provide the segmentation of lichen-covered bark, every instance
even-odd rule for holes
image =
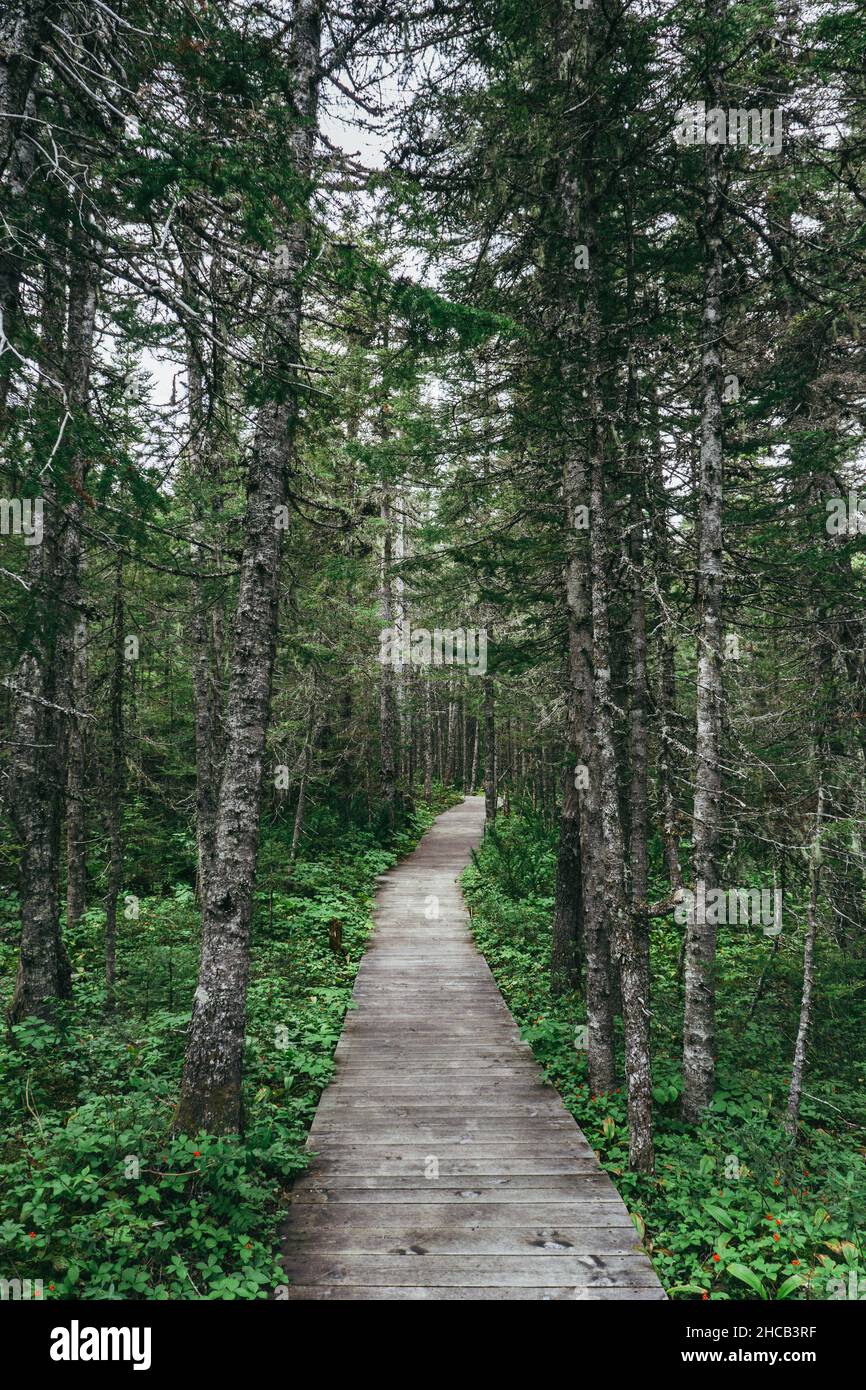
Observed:
[[[485,819],[488,824],[495,822],[497,811],[497,771],[495,697],[493,679],[489,676],[484,676],[484,773]]]
[[[67,753],[72,707],[76,630],[82,618],[80,584],[82,487],[85,471],[85,456],[78,450],[72,452],[65,475],[59,462],[44,484],[43,544],[33,547],[28,558],[28,580],[41,616],[15,674],[16,726],[21,735],[12,776],[11,814],[22,848],[20,869],[21,947],[10,1016],[14,1022],[28,1015],[51,1017],[55,1001],[71,994],[71,972],[60,930],[60,866],[63,799],[67,781]],[[55,397],[59,421],[66,408],[75,413],[85,410],[88,392],[95,312],[95,277],[87,241],[76,235],[70,248],[75,258],[67,307],[50,274],[46,283],[42,352],[43,363],[63,366],[65,401],[53,386],[43,388],[46,396]]]
[[[218,441],[218,401],[208,402],[199,345],[189,330],[186,339],[189,427],[188,462],[193,494],[193,557],[196,570],[190,626],[192,653],[193,701],[196,760],[196,819],[199,901],[204,902],[215,861],[218,796],[224,746],[223,711],[223,662],[224,630],[223,607],[209,590],[205,572],[214,563],[212,550],[202,547],[208,514],[212,514],[219,500],[219,481],[222,463]],[[195,277],[188,266],[185,275],[185,296],[187,304],[195,304]],[[203,272],[201,249],[193,234],[189,253],[200,277]],[[212,377],[219,378],[223,375],[222,348],[218,345],[213,347]],[[219,280],[219,265],[211,264],[211,281]],[[218,263],[218,252],[212,252],[212,262]]]
[[[422,677],[424,684],[424,709],[423,732],[424,767],[424,801],[429,805],[432,799],[433,761],[433,738],[430,678],[426,675]]]
[[[87,458],[81,450],[76,452],[73,464],[71,494],[67,508],[64,569],[64,584],[67,614],[61,628],[62,664],[61,680],[70,711],[65,724],[66,777],[67,931],[75,926],[86,907],[86,818],[87,800],[85,756],[86,727],[88,622],[82,594],[84,554],[82,529],[82,492],[87,474]],[[69,404],[74,410],[83,411],[87,405],[97,298],[97,269],[91,260],[94,248],[88,236],[79,230],[73,242],[73,251],[80,259],[70,287],[67,338],[68,342],[66,375]]]
[[[108,885],[106,898],[105,959],[106,1000],[109,1010],[115,1005],[117,911],[123,880],[122,806],[125,777],[125,747],[123,710],[125,657],[124,650],[125,611],[123,581],[123,554],[119,551],[115,564],[114,632],[110,701],[111,755],[107,804],[109,843]]]
[[[695,884],[703,883],[708,892],[718,886],[718,862],[722,817],[721,740],[722,733],[723,465],[722,405],[723,271],[722,235],[725,182],[722,146],[708,143],[705,148],[704,231],[704,300],[701,341],[701,385],[702,391],[699,495],[698,604],[698,654],[696,708],[696,774],[693,813],[693,863]],[[691,913],[686,932],[682,1115],[688,1122],[696,1122],[712,1100],[715,1082],[715,984],[716,924]],[[721,75],[719,62],[711,55],[708,63],[709,85],[707,107],[721,105]],[[706,0],[709,28],[716,37],[726,8],[726,0]]]
[[[188,1038],[176,1126],[187,1132],[234,1133],[241,1125],[241,1098],[251,917],[259,835],[265,748],[276,643],[282,530],[278,522],[286,502],[294,446],[298,404],[295,371],[300,345],[301,292],[300,277],[308,253],[308,219],[300,213],[272,267],[275,283],[272,312],[280,377],[289,384],[261,407],[248,468],[246,512],[237,606],[233,623],[224,762],[217,810],[215,863],[202,912],[202,955]],[[290,59],[293,98],[299,119],[290,150],[302,178],[311,173],[318,96],[321,11],[319,0],[301,0],[294,12]]]
[[[600,354],[599,247],[596,235],[592,121],[586,119],[565,124],[561,132],[556,193],[560,236],[571,257],[560,256],[560,369],[568,408],[563,487],[567,528],[566,592],[570,629],[573,741],[585,786],[580,787],[587,972],[587,1002],[590,1082],[594,1089],[610,1089],[614,1080],[610,951],[616,966],[622,1002],[628,1098],[631,1167],[649,1172],[653,1165],[647,947],[646,933],[640,933],[626,891],[624,834],[621,815],[611,671],[608,521]],[[558,64],[569,112],[586,104],[587,72],[591,69],[595,18],[563,5],[554,30]]]
[[[792,1139],[797,1130],[805,1069],[807,1047],[812,1021],[815,978],[814,971],[814,956],[818,923],[818,900],[820,881],[820,832],[823,813],[823,786],[818,791],[818,810],[816,814],[816,834],[810,859],[809,876],[810,889],[807,910],[807,928],[804,945],[802,990],[800,1011],[793,1059],[785,1128]]]
[[[576,988],[580,981],[582,937],[582,891],[580,830],[578,796],[574,783],[573,766],[568,766],[563,775],[559,841],[556,866],[555,895],[550,973],[552,994],[560,994]]]
[[[563,579],[568,625],[569,725],[578,795],[588,1043],[589,1086],[596,1092],[612,1090],[616,1080],[608,903],[604,888],[602,826],[600,814],[601,772],[595,735],[595,680],[593,642],[592,582],[590,563],[591,482],[585,425],[586,339],[584,315],[586,284],[585,273],[575,271],[575,248],[586,243],[585,223],[586,203],[583,141],[574,121],[564,120],[556,179],[554,214],[560,235],[551,257],[558,278],[550,288],[557,319],[558,355],[564,419],[562,451],[565,558]],[[580,98],[586,61],[586,16],[562,6],[551,39],[564,86],[563,101],[567,107]]]
[[[382,498],[380,514],[383,525],[383,541],[381,563],[381,618],[383,629],[391,634],[393,639],[387,660],[380,665],[379,710],[380,716],[380,786],[387,824],[391,830],[395,826],[397,809],[396,782],[398,759],[397,739],[398,719],[396,689],[397,672],[392,662],[399,649],[399,643],[395,629],[395,611],[392,570],[393,556],[392,510],[390,491],[385,487]]]
[[[86,616],[80,614],[74,626],[72,641],[71,701],[73,712],[70,717],[68,739],[66,806],[67,901],[66,916],[67,931],[71,931],[79,922],[86,908],[87,791],[86,780],[86,710],[88,694],[88,667],[87,654],[88,632]]]
[[[11,781],[10,813],[21,844],[20,878],[21,890],[21,941],[17,975],[9,1017],[13,1023],[31,1015],[50,1019],[56,1000],[70,997],[72,976],[60,934],[59,914],[61,809],[59,789],[62,718],[54,705],[56,665],[44,649],[26,655],[17,667],[15,728],[18,745]]]
[[[662,840],[671,888],[676,892],[682,885],[674,791],[676,702],[674,658],[676,640],[669,595],[671,570],[668,520],[656,391],[650,386],[650,415],[653,505],[650,510],[652,539],[652,567],[658,610],[655,626],[657,671],[655,702],[655,722],[657,726],[657,747],[656,764]]]
[[[825,766],[827,753],[823,723],[819,717],[813,741],[817,781],[814,822],[809,860],[809,895],[807,909],[807,929],[804,943],[803,974],[800,1011],[794,1051],[785,1126],[786,1131],[793,1141],[797,1133],[806,1062],[806,1055],[814,1008],[815,968],[814,958],[818,927],[818,905],[821,879],[822,857],[821,841],[827,808],[827,790],[825,786]],[[820,640],[818,656],[819,680],[825,677],[832,659],[831,649],[826,640]]]
[[[444,776],[444,782],[446,786],[450,786],[454,779],[457,748],[457,727],[458,705],[452,696],[448,703],[447,736],[447,749]],[[449,697],[454,695],[449,681]]]
[[[652,1084],[650,1060],[647,937],[641,932],[627,897],[625,879],[625,845],[620,813],[617,760],[614,736],[614,708],[611,691],[611,662],[608,523],[599,375],[599,335],[597,265],[591,219],[587,211],[586,223],[590,257],[587,320],[590,361],[588,389],[591,426],[590,453],[592,527],[590,533],[594,683],[594,728],[599,784],[598,804],[601,823],[601,874],[610,922],[612,952],[620,981],[628,1101],[630,1166],[639,1171],[652,1171],[654,1160],[652,1132]]]
[[[649,855],[648,850],[647,624],[646,619],[644,545],[645,488],[639,448],[640,431],[637,369],[633,343],[629,341],[627,359],[627,384],[625,418],[625,466],[629,495],[627,555],[629,563],[629,632],[630,636],[628,761],[629,767],[628,812],[628,871],[631,921],[628,948],[634,955],[634,970],[641,976],[636,990],[645,1022],[639,1027],[639,1045],[646,1049],[645,1090],[638,1116],[640,1125],[648,1129],[651,1143],[651,1076],[649,1060],[650,974],[650,949],[648,902]],[[633,325],[637,309],[635,281],[632,191],[628,187],[623,205],[628,235],[627,258],[627,308],[629,325]],[[644,1152],[644,1140],[637,1146]]]
[[[10,0],[0,20],[0,176],[4,175],[22,124],[21,120],[38,74],[41,48],[50,34],[50,27],[60,8],[56,0]]]
[[[30,136],[36,131],[31,119],[36,113],[35,96],[42,48],[50,33],[50,26],[60,7],[54,0],[10,0],[0,15],[0,177],[5,211],[0,230],[0,345],[5,337],[14,340],[17,324],[23,260],[12,229],[18,224],[16,205],[24,202],[36,158],[37,144]],[[5,431],[5,408],[15,357],[10,351],[0,355],[0,438]]]
[[[479,718],[474,719],[474,732],[471,769],[469,779],[469,785],[467,790],[474,793],[477,784],[480,734],[480,730],[481,722]]]

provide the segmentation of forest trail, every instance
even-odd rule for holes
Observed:
[[[665,1296],[621,1199],[554,1089],[543,1084],[541,1073],[471,938],[458,879],[484,829],[484,797],[471,797],[439,817],[411,855],[385,876],[375,910],[375,931],[361,965],[336,1057],[337,1074],[322,1096],[306,1147],[318,1156],[296,1186],[284,1235],[283,1256],[291,1299],[404,1300],[661,1299]]]

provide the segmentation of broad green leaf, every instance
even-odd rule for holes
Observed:
[[[763,1284],[756,1274],[749,1268],[739,1263],[734,1262],[727,1265],[727,1272],[753,1289],[762,1298],[766,1299],[767,1295]]]

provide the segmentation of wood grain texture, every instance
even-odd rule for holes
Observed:
[[[471,797],[439,818],[409,858],[381,879],[375,914],[376,927],[356,981],[353,1000],[336,1053],[336,1076],[322,1096],[307,1144],[313,1163],[296,1185],[282,1237],[289,1300],[470,1300],[659,1299],[665,1296],[621,1199],[556,1092],[546,1085],[471,937],[457,879],[484,830],[484,798]]]

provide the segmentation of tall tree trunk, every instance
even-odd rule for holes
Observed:
[[[582,894],[580,828],[578,796],[574,783],[574,767],[570,763],[563,773],[559,844],[557,855],[551,961],[551,991],[555,996],[576,989],[580,982],[582,939]]]
[[[569,636],[570,738],[573,757],[572,777],[578,794],[578,832],[581,850],[582,917],[586,968],[589,1079],[593,1092],[605,1092],[615,1087],[615,1069],[610,950],[601,867],[602,856],[597,749],[592,735],[595,721],[589,555],[586,536],[577,530],[578,508],[589,504],[589,482],[583,453],[578,448],[570,451],[565,459],[563,492],[569,550],[564,577]]]
[[[18,662],[15,687],[16,705],[15,725],[18,747],[12,780],[10,812],[22,849],[20,864],[21,938],[16,984],[10,1009],[10,1022],[15,1023],[30,1015],[51,1019],[55,1000],[71,997],[71,972],[60,932],[59,922],[62,737],[62,715],[55,707],[54,663],[49,652],[38,648]]]
[[[200,902],[204,902],[216,859],[217,822],[220,773],[223,749],[222,709],[219,644],[214,628],[221,623],[221,616],[215,611],[209,611],[201,579],[195,581],[194,611],[192,623],[194,720],[196,751],[196,820],[198,863],[198,892]]]
[[[827,749],[825,712],[833,703],[828,696],[828,687],[832,682],[833,646],[822,629],[821,615],[817,615],[815,625],[819,633],[816,657],[817,712],[814,719],[812,735],[817,786],[814,824],[809,861],[809,897],[807,909],[807,928],[804,946],[802,992],[797,1034],[795,1044],[785,1128],[791,1139],[795,1138],[798,1125],[808,1042],[812,1023],[814,992],[814,956],[818,925],[818,905],[821,877],[822,855],[821,841],[826,811],[827,794],[825,772]]]
[[[208,410],[199,345],[189,329],[186,338],[190,482],[193,493],[192,510],[193,554],[195,573],[190,629],[192,652],[193,702],[196,760],[196,825],[198,860],[197,882],[199,901],[204,902],[215,863],[217,810],[224,743],[222,673],[224,637],[222,606],[210,591],[203,572],[213,565],[213,551],[201,544],[205,537],[207,517],[220,510],[216,490],[222,465],[214,433],[217,402],[213,399]],[[186,302],[195,306],[197,275],[201,274],[201,256],[197,237],[192,236],[196,275],[188,267],[184,278]],[[215,348],[212,376],[223,379],[222,362],[217,360],[221,349]]]
[[[38,77],[41,49],[51,36],[51,25],[61,7],[57,0],[9,0],[9,6],[0,22],[0,177],[5,173],[22,126],[22,117],[27,110],[28,100]]]
[[[590,533],[595,731],[599,773],[599,804],[602,828],[602,874],[611,927],[611,943],[620,983],[628,1092],[629,1163],[637,1171],[652,1172],[654,1162],[652,1127],[652,1084],[650,1060],[647,937],[641,935],[627,898],[624,874],[625,848],[620,813],[611,680],[610,599],[608,589],[609,556],[600,381],[597,246],[589,193],[585,221],[590,260],[587,305],[587,333],[589,349],[590,473],[592,527]]]
[[[394,624],[398,638],[401,664],[395,673],[394,692],[396,718],[394,755],[396,776],[401,780],[402,787],[411,792],[412,782],[412,731],[411,680],[413,673],[411,662],[403,664],[402,657],[407,624],[411,622],[407,603],[405,583],[400,568],[407,556],[407,502],[402,487],[398,484],[394,498],[393,559],[397,569],[393,582]],[[399,798],[401,812],[405,804],[402,790]]]
[[[453,695],[453,691],[449,680],[449,694],[447,724],[447,749],[444,782],[449,788],[454,779],[457,746],[457,725],[458,707]]]
[[[699,540],[697,592],[699,613],[696,712],[696,776],[694,802],[693,858],[695,883],[707,893],[718,887],[718,863],[722,818],[721,746],[723,693],[722,678],[723,519],[722,344],[724,322],[722,237],[725,181],[722,145],[705,145],[705,188],[703,225],[705,254],[701,373],[702,391],[699,502]],[[686,1122],[696,1122],[712,1099],[715,1083],[715,986],[716,924],[704,919],[715,914],[690,912],[686,935],[682,1111]],[[728,0],[707,0],[708,31],[713,45],[718,45]],[[709,53],[707,65],[709,85],[707,107],[722,106],[719,56]]]
[[[651,436],[653,504],[650,508],[654,581],[659,607],[657,649],[658,667],[656,709],[658,728],[657,777],[661,816],[661,834],[671,890],[676,891],[682,886],[675,798],[674,794],[676,702],[675,663],[675,631],[670,606],[670,548],[668,534],[668,512],[656,392],[651,387]]]
[[[5,212],[0,232],[0,439],[6,432],[6,403],[16,358],[12,351],[3,351],[7,341],[14,341],[19,315],[23,259],[12,229],[19,225],[18,207],[25,203],[36,162],[39,140],[34,139],[37,89],[43,49],[52,36],[52,25],[61,7],[57,0],[10,0],[0,20],[0,174]]]
[[[444,783],[444,776],[446,749],[446,725],[440,703],[438,687],[434,687],[435,726],[436,738],[436,775],[440,783]]]
[[[46,363],[63,362],[65,400],[57,396],[58,428],[68,409],[74,419],[67,429],[71,450],[57,452],[52,480],[45,485],[46,503],[42,544],[31,548],[29,575],[34,597],[42,606],[43,620],[16,673],[17,724],[22,742],[13,777],[12,818],[22,844],[21,871],[21,950],[10,1015],[13,1022],[31,1014],[50,1018],[54,1000],[71,996],[71,971],[60,929],[60,863],[63,799],[67,781],[67,754],[72,706],[75,628],[81,617],[80,571],[81,549],[81,513],[85,460],[83,452],[74,446],[74,430],[87,404],[95,312],[95,280],[88,239],[81,232],[72,239],[72,269],[64,345],[64,300],[60,284],[50,275],[46,282],[43,354]],[[62,461],[67,461],[67,476],[61,476]]]
[[[424,801],[429,805],[432,800],[433,760],[433,733],[431,699],[431,685],[429,677],[426,673],[422,677],[424,684],[424,726],[423,730],[424,744]]]
[[[388,827],[392,831],[396,824],[397,735],[398,723],[396,692],[397,671],[394,664],[400,652],[393,593],[392,558],[393,537],[390,494],[386,486],[383,490],[380,515],[383,523],[383,544],[381,566],[381,617],[383,628],[390,632],[392,639],[387,661],[383,661],[380,667],[380,771],[381,793]]]
[[[87,656],[88,634],[86,618],[80,613],[74,627],[71,690],[72,713],[70,717],[66,801],[67,899],[66,925],[69,933],[78,925],[86,907],[87,800],[86,795],[86,710],[88,699],[88,667]]]
[[[630,773],[628,817],[628,839],[631,897],[631,940],[625,944],[641,977],[638,988],[645,1020],[637,1045],[646,1048],[646,1093],[639,1123],[651,1127],[651,1078],[649,1054],[650,980],[650,945],[648,903],[648,741],[647,718],[647,643],[644,560],[644,516],[645,488],[639,447],[640,435],[637,364],[629,326],[625,423],[625,461],[630,498],[628,550],[630,581],[630,640],[628,760]],[[628,186],[624,208],[627,237],[627,309],[629,325],[634,324],[636,302],[632,189]]]
[[[469,792],[473,794],[478,784],[479,750],[481,720],[477,716],[474,720],[474,730],[473,745]]]
[[[105,950],[106,1002],[109,1009],[114,1008],[116,976],[116,938],[117,910],[123,882],[123,848],[122,825],[125,755],[123,704],[125,656],[124,575],[122,552],[118,551],[115,569],[115,578],[113,663],[110,700],[111,758],[108,800],[109,855],[108,888],[106,902]]]
[[[595,730],[595,678],[591,570],[590,566],[591,476],[588,464],[585,425],[586,328],[581,310],[585,288],[574,271],[575,248],[585,244],[582,198],[584,154],[571,122],[563,130],[556,190],[556,212],[561,228],[562,261],[558,261],[556,245],[551,250],[559,273],[550,290],[558,324],[558,373],[552,380],[557,394],[561,394],[566,415],[562,462],[562,484],[565,554],[563,578],[568,640],[569,734],[578,796],[586,992],[589,1082],[593,1092],[607,1092],[615,1087],[614,1017],[608,905],[604,886],[600,768]],[[565,85],[564,101],[571,103],[584,95],[586,55],[585,17],[563,10],[554,42]]]
[[[497,773],[495,699],[493,682],[491,676],[484,676],[484,718],[485,722],[484,765],[485,821],[489,824],[495,822],[497,811]]]
[[[628,332],[624,459],[629,499],[627,555],[630,581],[629,606],[629,722],[628,761],[630,774],[629,795],[629,859],[632,905],[639,935],[644,936],[648,930],[646,911],[648,884],[647,809],[648,787],[647,686],[647,645],[644,560],[644,483],[639,449],[640,427],[638,416],[638,378],[632,334],[636,304],[632,189],[628,187],[624,201],[624,217],[627,239],[626,263]]]
[[[818,786],[814,836],[809,861],[809,897],[807,909],[807,928],[804,946],[801,1003],[792,1068],[785,1128],[791,1138],[795,1138],[798,1125],[806,1059],[806,1053],[812,1021],[814,992],[814,956],[818,923],[818,905],[821,871],[821,838],[825,794],[819,754],[819,775],[821,779]]]
[[[280,393],[261,407],[249,466],[243,550],[233,636],[223,772],[217,810],[216,861],[203,909],[201,965],[187,1044],[176,1127],[187,1132],[229,1133],[240,1129],[251,913],[260,826],[263,769],[277,631],[282,528],[278,523],[287,505],[288,479],[294,454],[298,407],[297,363],[300,351],[301,297],[300,277],[308,254],[309,222],[303,217],[289,230],[285,246],[272,265],[275,284],[272,320],[279,330],[276,353]],[[299,120],[290,147],[300,179],[311,179],[318,96],[321,13],[320,0],[300,0],[295,10],[290,59],[293,101]]]

